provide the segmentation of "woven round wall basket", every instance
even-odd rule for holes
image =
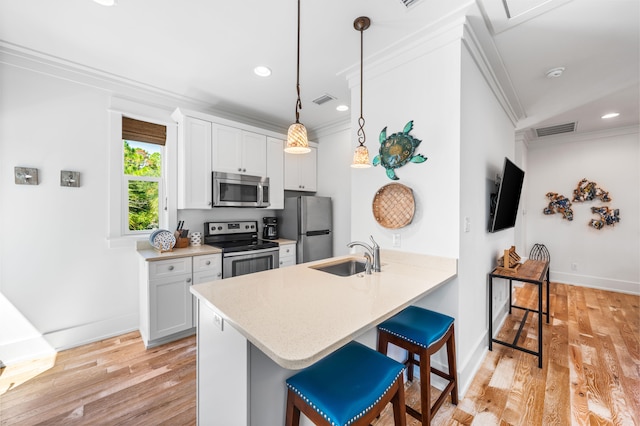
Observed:
[[[373,202],[372,209],[374,217],[381,226],[391,229],[396,229],[404,227],[411,223],[415,212],[415,202],[412,190],[408,187],[398,183],[392,183],[384,186],[379,189],[374,197]]]

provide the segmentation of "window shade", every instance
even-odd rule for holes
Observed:
[[[166,141],[166,126],[156,124],[137,120],[122,116],[122,139],[127,140],[157,144],[164,146]]]

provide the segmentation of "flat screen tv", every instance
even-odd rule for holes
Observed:
[[[491,194],[489,232],[496,232],[505,229],[511,228],[515,226],[521,192],[525,173],[506,157],[500,181],[497,185],[498,189],[497,193]]]

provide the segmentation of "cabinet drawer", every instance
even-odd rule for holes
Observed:
[[[193,256],[193,272],[208,272],[221,270],[221,254],[215,254],[211,255]]]
[[[192,272],[192,257],[187,257],[183,258],[149,262],[149,279],[153,279],[173,276]]]
[[[293,256],[295,255],[295,244],[291,244],[287,245],[281,245],[280,248],[279,255],[280,257]]]

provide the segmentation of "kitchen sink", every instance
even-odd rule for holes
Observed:
[[[336,263],[327,263],[314,266],[310,266],[310,268],[329,273],[335,275],[344,277],[349,276],[356,274],[365,272],[365,263],[354,259],[350,259]]]

